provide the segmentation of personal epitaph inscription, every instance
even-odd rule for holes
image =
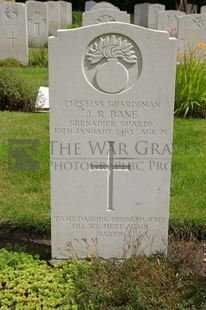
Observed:
[[[56,38],[49,38],[49,76],[51,163],[52,247],[52,257],[56,259],[66,259],[73,256],[83,258],[90,254],[100,257],[121,259],[139,253],[151,254],[158,252],[167,253],[169,198],[173,118],[176,57],[176,39],[172,38],[165,32],[158,32],[125,23],[112,22],[69,30],[58,30]]]

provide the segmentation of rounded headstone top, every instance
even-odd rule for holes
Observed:
[[[119,10],[118,8],[110,3],[106,2],[102,1],[104,2],[100,2],[94,5],[90,10],[91,11],[101,9],[106,9],[104,8],[108,9]]]

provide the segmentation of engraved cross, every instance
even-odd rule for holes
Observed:
[[[40,14],[41,13],[37,11],[35,12],[34,13],[34,18],[29,19],[29,22],[33,24],[34,24],[35,29],[35,33],[37,37],[40,36],[40,24],[45,24],[45,20],[41,18]]]
[[[131,171],[131,166],[129,163],[128,165],[122,164],[114,164],[114,156],[113,158],[114,150],[114,142],[112,141],[107,141],[108,147],[108,163],[107,165],[97,164],[92,164],[91,162],[90,167],[91,171],[98,170],[103,171],[107,171],[107,211],[114,211],[113,202],[113,177],[114,171]]]
[[[11,36],[6,39],[12,40],[11,41],[11,50],[15,49],[14,48],[14,40],[17,40],[16,36],[15,38],[12,31],[11,33]]]

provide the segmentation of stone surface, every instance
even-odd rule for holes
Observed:
[[[171,157],[176,59],[176,39],[170,38],[167,32],[154,31],[124,23],[114,22],[67,30],[58,31],[57,38],[49,38],[49,75],[50,105],[51,177],[52,231],[52,257],[56,259],[66,259],[72,256],[83,258],[90,254],[106,258],[118,258],[129,257],[133,254],[141,253],[150,254],[158,252],[167,252]]]
[[[203,5],[200,9],[200,13],[202,14],[206,14],[206,4],[204,7]]]
[[[144,27],[147,27],[148,25],[148,7],[149,3],[142,3],[140,4],[136,4],[134,8],[134,24]]]
[[[117,10],[109,9],[105,9],[107,8],[103,9],[100,9],[83,13],[82,18],[82,25],[85,26],[101,23],[108,22],[112,22],[117,21],[121,22],[130,23],[130,15],[125,12]]]
[[[65,28],[72,23],[72,4],[68,2],[64,1],[59,1],[60,5],[60,12],[61,28],[63,29]]]
[[[108,2],[101,2],[97,3],[93,6],[92,7],[90,10],[104,9],[107,8],[105,9],[110,9],[119,10],[117,7]]]
[[[178,40],[178,51],[183,54],[188,51],[191,50],[195,52],[196,57],[202,57],[206,52],[205,45],[206,47],[206,15],[204,14],[189,14],[191,15],[186,15],[178,18],[178,32],[177,36]],[[202,42],[204,44],[201,46]]]
[[[96,4],[96,2],[91,0],[92,1],[86,1],[85,4],[85,11],[90,11],[92,7]]]
[[[53,35],[56,36],[57,32],[57,30],[61,28],[60,15],[60,4],[59,2],[51,1],[47,1],[48,9],[48,17],[49,31],[49,35]]]
[[[165,10],[165,6],[157,3],[155,4],[149,4],[148,9],[148,28],[153,29],[157,29],[157,20],[158,12],[163,11]]]
[[[0,59],[10,58],[14,58],[18,60],[24,64],[28,64],[28,32],[26,18],[26,9],[25,4],[21,3],[1,3],[0,8],[0,48]]]
[[[167,30],[170,35],[171,36],[175,37],[177,36],[178,18],[185,15],[185,13],[181,11],[169,10],[165,10],[167,11],[162,11],[158,12],[157,29],[160,30]]]
[[[41,111],[48,111],[49,109],[49,89],[50,88],[46,87],[41,86],[40,88],[39,86],[39,89],[36,102],[36,109],[40,110]]]
[[[28,1],[26,2],[27,12],[28,36],[29,43],[33,46],[43,46],[48,40],[48,8],[47,4],[43,2],[33,1]]]

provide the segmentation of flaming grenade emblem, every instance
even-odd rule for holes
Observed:
[[[114,94],[123,91],[126,87],[129,81],[129,77],[128,68],[134,65],[137,61],[137,57],[135,54],[134,46],[126,39],[122,39],[121,37],[117,37],[113,34],[104,38],[101,37],[95,42],[91,45],[87,54],[86,55],[87,59],[92,67],[94,64],[97,68],[95,74],[95,81],[99,89],[104,92]]]

